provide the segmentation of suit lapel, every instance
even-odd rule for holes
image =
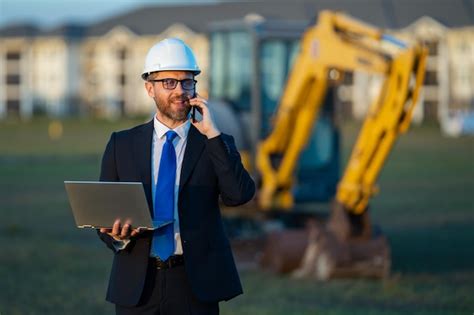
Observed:
[[[193,125],[191,125],[187,139],[186,149],[185,150],[179,184],[179,192],[181,192],[182,188],[186,183],[190,176],[195,165],[199,159],[205,146],[206,137],[201,134]]]
[[[150,209],[153,209],[152,205],[151,182],[151,153],[153,130],[153,119],[150,122],[144,125],[140,128],[135,136],[133,149],[134,151],[135,164],[138,167],[141,180],[144,185],[145,193],[148,203]]]

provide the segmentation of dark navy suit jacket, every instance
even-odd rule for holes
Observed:
[[[202,301],[212,302],[230,299],[242,293],[242,289],[228,239],[224,233],[219,206],[219,196],[226,206],[236,206],[246,203],[255,195],[255,184],[247,172],[243,167],[232,137],[224,134],[209,140],[191,125],[188,136],[180,178],[178,205],[181,238],[185,260],[185,270],[194,294]],[[100,177],[100,181],[134,181],[143,183],[149,207],[152,210],[151,177],[151,156],[153,121],[128,130],[113,133],[104,152]],[[138,304],[143,291],[147,272],[152,234],[146,231],[133,239],[124,250],[116,251],[113,245],[112,238],[106,234],[98,232],[99,236],[114,252],[114,256],[107,294],[107,301],[124,306],[133,306]]]

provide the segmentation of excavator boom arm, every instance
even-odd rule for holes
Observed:
[[[386,79],[378,99],[372,104],[347,168],[339,184],[336,198],[349,212],[360,213],[364,210],[370,197],[374,191],[374,183],[398,135],[408,128],[419,91],[423,81],[426,50],[418,45],[409,47],[395,38],[384,34],[378,29],[339,13],[324,11],[319,15],[318,24],[308,29],[303,36],[301,49],[286,85],[274,122],[274,128],[271,133],[260,145],[257,152],[257,165],[262,176],[262,185],[259,196],[260,205],[262,209],[278,208],[289,209],[294,205],[291,190],[294,183],[293,175],[299,156],[310,138],[312,129],[318,117],[328,85],[331,71],[342,72],[355,70],[384,75]],[[382,42],[394,45],[389,51]],[[280,162],[275,166],[275,159]]]
[[[416,104],[420,89],[423,81],[426,58],[426,51],[418,45],[402,52],[393,60],[390,71],[382,89],[381,94],[370,107],[343,176],[339,184],[336,196],[336,200],[343,205],[346,210],[354,214],[362,214],[367,207],[370,198],[376,192],[375,182],[396,140],[400,134],[406,131],[411,121],[413,110]]]

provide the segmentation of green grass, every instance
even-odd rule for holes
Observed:
[[[390,239],[393,259],[392,277],[384,281],[363,280],[337,280],[325,283],[308,280],[297,280],[256,271],[246,271],[241,273],[245,294],[229,302],[220,304],[222,315],[241,314],[428,314],[472,314],[474,310],[474,183],[474,138],[447,139],[442,137],[435,126],[416,127],[400,139],[379,180],[381,194],[373,199],[371,210],[373,221],[381,226]],[[26,123],[6,122],[0,124],[0,314],[113,314],[113,307],[104,300],[112,254],[100,242],[92,231],[75,229],[62,182],[66,179],[96,179],[99,173],[100,157],[111,131],[131,127],[140,121],[105,122],[72,120],[64,122],[64,136],[55,142],[47,137],[48,120],[39,120]],[[344,128],[344,156],[348,155],[349,145],[357,131],[356,126],[351,124]]]

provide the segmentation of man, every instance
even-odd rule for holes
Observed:
[[[142,75],[147,93],[155,102],[157,109],[153,121],[128,130],[113,133],[103,155],[100,179],[104,181],[138,181],[143,183],[148,203],[154,218],[175,221],[152,232],[142,232],[123,222],[115,221],[112,229],[100,229],[99,236],[114,252],[114,257],[106,300],[116,304],[116,314],[153,314],[168,315],[191,314],[219,314],[218,302],[230,299],[242,293],[242,289],[229,244],[224,232],[218,202],[219,195],[224,205],[235,206],[248,202],[256,192],[254,183],[242,165],[232,137],[220,133],[215,125],[205,100],[195,94],[195,78],[200,72],[191,49],[181,40],[172,38],[163,40],[152,47],[148,53]],[[192,121],[187,117],[193,105],[202,115],[202,121]]]

